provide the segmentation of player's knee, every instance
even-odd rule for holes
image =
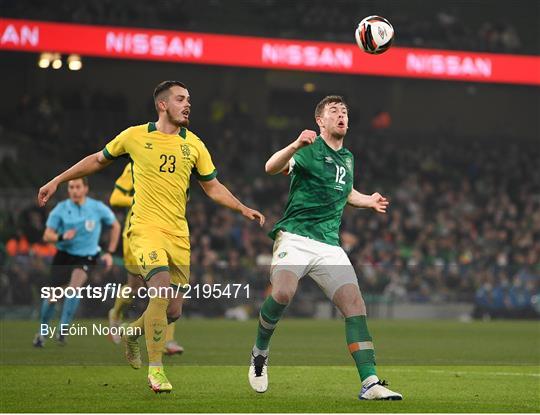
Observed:
[[[177,320],[181,317],[182,312],[181,307],[173,307],[175,306],[171,307],[167,310],[167,319],[169,324]]]
[[[289,304],[292,299],[294,295],[294,289],[292,289],[288,287],[277,287],[279,288],[275,288],[272,292],[272,295],[275,301],[281,304]]]
[[[346,317],[358,315],[366,315],[366,310],[365,303],[357,286],[356,287],[351,284],[347,284],[338,288],[332,296],[332,301]]]
[[[360,293],[361,292],[355,292],[354,294],[353,292],[349,299],[349,302],[356,307],[357,306],[361,306],[364,302]]]
[[[365,314],[366,310],[365,304],[363,298],[360,296],[356,297],[355,297],[352,303],[352,308],[353,308],[355,312],[357,312],[361,314]]]
[[[177,320],[181,316],[182,312],[182,304],[176,301],[170,301],[167,310],[167,317],[169,321],[169,323]]]
[[[366,309],[365,304],[363,299],[360,295],[358,296],[353,296],[347,303],[343,305],[344,311],[345,316],[357,315],[366,315]]]

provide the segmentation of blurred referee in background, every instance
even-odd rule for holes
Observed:
[[[68,190],[69,198],[57,204],[48,217],[43,238],[45,242],[55,243],[58,250],[53,260],[51,270],[51,287],[81,287],[85,285],[88,278],[88,272],[91,266],[96,264],[101,251],[99,241],[103,225],[111,227],[108,248],[101,258],[108,270],[113,264],[112,255],[116,250],[120,234],[120,225],[111,209],[101,202],[87,196],[89,189],[87,178],[81,178],[68,181]],[[56,337],[60,345],[65,345],[65,336],[61,334],[61,327],[68,328],[76,312],[80,299],[76,296],[72,298],[65,298]],[[43,347],[45,338],[41,333],[41,327],[48,324],[55,311],[55,302],[51,302],[48,298],[44,298],[41,305],[40,322],[40,329],[32,342],[35,347]]]

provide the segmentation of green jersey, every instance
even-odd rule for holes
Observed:
[[[329,147],[319,135],[313,144],[302,148],[296,152],[290,162],[292,176],[287,204],[284,215],[276,224],[269,235],[273,240],[280,229],[289,232],[335,246],[339,246],[339,230],[343,211],[353,187],[354,158],[351,152],[344,148],[336,151]]]

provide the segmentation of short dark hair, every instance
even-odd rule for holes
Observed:
[[[75,179],[70,180],[70,181],[75,180],[82,180],[84,186],[86,187],[90,186],[89,185],[88,177],[87,176],[83,176],[85,177],[82,177]]]
[[[321,116],[325,106],[330,103],[340,103],[344,104],[348,111],[348,106],[343,97],[338,95],[329,95],[322,99],[317,105],[315,109],[315,118]]]
[[[154,101],[156,109],[159,113],[157,105],[158,98],[160,98],[164,95],[162,94],[167,91],[174,86],[178,86],[187,89],[186,85],[183,83],[179,81],[171,80],[167,80],[159,83],[155,88],[153,94]]]

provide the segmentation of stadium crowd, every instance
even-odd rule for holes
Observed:
[[[346,138],[346,145],[356,156],[355,186],[364,193],[378,191],[390,198],[391,206],[387,215],[347,208],[342,221],[342,243],[356,269],[363,291],[394,301],[432,302],[460,301],[476,302],[475,316],[532,316],[540,285],[540,173],[536,167],[540,164],[540,150],[532,143],[516,143],[501,139],[491,139],[488,146],[481,140],[460,139],[441,132],[440,137],[427,139],[397,136],[374,123],[371,128],[358,128]],[[219,178],[246,202],[261,209],[267,217],[268,226],[263,229],[210,202],[199,189],[193,189],[188,207],[188,219],[191,228],[193,281],[203,283],[223,282],[248,283],[256,290],[265,290],[272,242],[265,234],[283,212],[290,180],[285,176],[271,177],[264,174],[262,167],[267,157],[283,145],[295,132],[263,130],[237,105],[232,110],[215,120],[211,127],[220,132],[221,140],[207,141],[219,171]],[[47,283],[48,266],[55,249],[40,242],[47,211],[28,204],[2,213],[4,248],[0,283],[2,304],[28,304],[37,301],[39,287]],[[64,160],[76,159],[73,148],[60,144],[69,141],[69,131],[57,128],[45,118],[63,107],[61,101],[46,105],[40,100],[30,100],[36,104],[24,113],[37,122],[12,124],[9,128],[34,134],[37,128],[61,145],[54,151]],[[98,269],[92,283],[124,280],[119,266],[108,276]],[[79,152],[90,152],[105,143],[81,140]],[[109,189],[101,187],[93,189],[99,198],[107,201]],[[115,179],[110,171],[99,173],[111,186]],[[89,136],[91,132],[82,130],[82,136]],[[406,139],[416,144],[404,146]],[[36,186],[42,182],[37,179],[31,185]]]
[[[299,1],[261,0],[239,1],[231,5],[231,1],[219,0],[207,1],[202,8],[198,0],[173,0],[157,4],[122,0],[104,0],[89,2],[80,0],[58,3],[54,8],[38,0],[31,0],[24,3],[0,0],[0,5],[5,12],[6,16],[90,24],[153,27],[176,30],[225,33],[347,42],[353,41],[352,33],[362,17],[377,13],[390,19],[398,34],[396,44],[400,46],[409,46],[499,52],[538,53],[538,34],[535,30],[535,21],[525,22],[517,27],[510,23],[507,14],[519,10],[490,10],[491,15],[497,16],[497,20],[486,20],[485,9],[489,2],[481,1],[475,3],[439,2],[433,4],[419,1],[408,2],[405,9],[393,1],[368,1],[342,0],[329,3],[322,1]],[[539,6],[529,1],[519,6],[523,10],[530,9],[529,18],[533,19]],[[526,19],[528,15],[517,14],[517,19]],[[522,38],[533,39],[533,42],[522,42]]]

